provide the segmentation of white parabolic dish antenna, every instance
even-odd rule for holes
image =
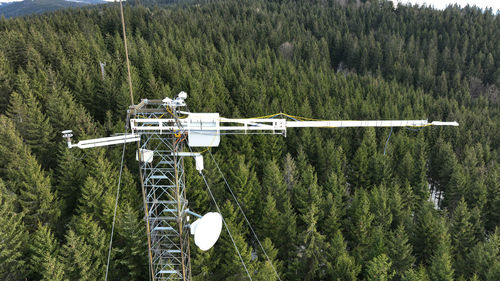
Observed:
[[[210,249],[217,241],[220,235],[222,227],[222,217],[219,213],[215,212],[209,212],[199,219],[191,224],[191,234],[194,234],[194,239],[195,243],[202,251],[206,251]]]

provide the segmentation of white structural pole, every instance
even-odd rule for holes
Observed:
[[[131,119],[131,125],[132,131],[136,133],[159,132],[163,132],[167,133],[173,131],[201,132],[205,131],[209,132],[232,131],[286,131],[287,128],[334,128],[357,127],[414,127],[437,126],[458,126],[458,122],[447,122],[437,121],[429,122],[426,120],[335,120],[313,121],[289,121],[285,119],[233,119],[208,116],[203,119],[194,119],[189,116],[187,118],[178,120],[181,122],[176,123],[174,119]]]
[[[131,134],[125,134],[117,136],[100,138],[81,141],[75,144],[71,143],[71,138],[73,135],[71,130],[67,130],[62,132],[64,137],[67,141],[68,148],[78,147],[82,149],[89,148],[105,146],[134,142],[138,142],[140,139],[140,135],[135,133]]]
[[[350,120],[348,121],[286,121],[286,127],[288,128],[321,127],[331,128],[352,127],[412,127],[435,126],[456,126],[460,125],[456,122],[448,122],[434,121],[430,123],[426,120],[379,120],[361,121]]]

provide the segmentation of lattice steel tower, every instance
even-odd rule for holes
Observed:
[[[140,133],[140,153],[137,153],[137,160],[141,156],[140,166],[143,184],[146,194],[146,201],[147,217],[151,242],[151,251],[153,271],[155,275],[155,280],[191,280],[189,245],[189,227],[186,214],[187,208],[187,202],[185,192],[185,187],[183,158],[178,155],[183,149],[182,133],[174,131],[153,130]],[[176,106],[167,111],[162,101],[146,100],[135,106],[131,107],[129,112],[135,119],[159,119],[165,116],[174,117],[173,123],[177,117]],[[168,124],[172,127],[176,124]]]

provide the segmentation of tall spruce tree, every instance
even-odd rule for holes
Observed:
[[[327,270],[327,280],[344,280],[349,281],[358,280],[357,277],[361,270],[361,266],[356,263],[355,259],[351,256],[347,250],[347,244],[344,239],[340,230],[337,230],[334,234],[327,252],[328,256],[329,264],[328,262],[329,267]]]
[[[307,228],[299,236],[300,246],[297,254],[298,260],[298,276],[301,276],[305,280],[319,280],[325,277],[325,268],[327,267],[326,250],[328,247],[328,242],[325,241],[325,236],[320,233],[317,229],[316,223],[317,225],[318,207],[314,204],[310,206],[308,213],[302,215],[302,220],[307,222]]]
[[[355,193],[353,202],[348,212],[350,219],[348,223],[348,237],[352,247],[354,256],[359,263],[366,262],[369,250],[369,243],[372,238],[373,224],[374,216],[370,211],[370,205],[367,192],[359,188]]]
[[[20,134],[44,166],[45,167],[52,167],[51,159],[54,159],[50,155],[52,152],[54,147],[52,141],[54,134],[53,129],[49,122],[40,105],[28,82],[29,78],[26,74],[20,73],[18,76],[18,87],[20,93],[15,92],[11,94],[9,108],[8,106],[7,114],[14,122]]]
[[[418,210],[415,216],[415,223],[414,228],[412,231],[413,235],[412,240],[412,244],[414,247],[414,252],[417,259],[417,263],[422,263],[426,265],[430,264],[431,258],[434,254],[436,250],[436,246],[442,238],[447,236],[445,234],[447,231],[444,224],[444,219],[438,216],[431,203],[427,202],[422,209]],[[450,250],[446,248],[445,250]]]
[[[490,169],[486,180],[486,184],[488,192],[486,206],[484,210],[485,223],[485,227],[488,231],[492,231],[497,226],[500,219],[500,173],[497,165]]]
[[[450,281],[454,280],[454,273],[452,257],[451,252],[452,250],[449,235],[446,229],[440,234],[438,241],[436,241],[434,253],[430,259],[430,264],[428,270],[430,279],[438,281]]]
[[[262,243],[262,247],[267,255],[267,257],[266,256],[263,251],[259,247],[258,253],[258,257],[260,261],[257,265],[256,273],[252,279],[255,280],[268,281],[276,281],[280,275],[281,262],[280,264],[277,259],[277,255],[278,251],[274,248],[273,244],[270,239],[266,238]]]
[[[77,204],[78,198],[80,197],[81,191],[86,175],[84,164],[81,160],[85,157],[85,154],[78,150],[71,150],[60,146],[58,163],[55,177],[56,181],[56,189],[61,197],[63,207],[62,211],[62,215],[64,218],[68,218],[73,214]]]
[[[412,254],[412,246],[409,242],[408,234],[406,232],[404,227],[401,223],[396,230],[392,231],[388,237],[388,254],[392,262],[391,269],[399,275],[411,268],[415,262],[415,258]]]
[[[375,129],[371,128],[366,128],[361,144],[357,150],[351,163],[351,168],[350,183],[355,187],[370,188],[377,176],[376,157],[376,142]]]
[[[59,202],[52,189],[50,177],[42,168],[27,146],[22,141],[16,130],[12,121],[4,116],[0,116],[0,155],[3,160],[0,164],[0,169],[2,176],[5,180],[9,190],[17,194],[16,202],[20,207],[24,214],[23,219],[28,230],[33,233],[36,230],[38,222],[54,225],[58,218],[60,213]]]
[[[122,212],[118,215],[117,222],[116,235],[113,244],[113,258],[111,266],[110,277],[114,279],[142,280],[143,276],[147,275],[148,264],[147,255],[146,230],[143,222],[139,218],[138,210],[131,207],[128,204],[123,207]]]
[[[254,170],[247,162],[246,164],[244,155],[239,155],[234,158],[234,163],[231,165],[235,168],[229,171],[227,179],[235,195],[241,206],[249,218],[250,217],[254,221],[258,218],[256,215],[257,210],[261,209],[259,205],[260,201],[264,199],[264,196],[261,197],[258,195],[266,193],[261,192],[261,188]]]
[[[365,280],[371,280],[384,281],[391,280],[394,274],[391,270],[392,263],[387,255],[381,254],[368,262],[367,267],[367,271]]]
[[[412,268],[404,272],[401,278],[402,281],[428,281],[430,280],[428,275],[424,267],[422,266],[421,266],[416,270]]]
[[[9,98],[11,90],[12,84],[11,85],[12,70],[9,62],[4,52],[2,50],[0,53],[0,110],[0,114],[4,114],[7,108]]]
[[[64,275],[64,265],[59,261],[57,257],[47,256],[45,260],[44,259],[43,268],[44,268],[43,272],[42,281],[68,281],[68,280]]]
[[[92,217],[86,214],[83,214],[75,218],[72,226],[65,236],[66,243],[62,246],[62,259],[65,271],[65,276],[70,280],[75,280],[88,281],[104,276],[107,252],[106,234],[99,226]]]
[[[480,280],[494,280],[495,274],[499,273],[498,272],[498,268],[500,259],[500,229],[498,226],[493,233],[486,240],[475,245],[472,249],[467,255],[467,259],[470,263],[468,269],[470,269],[469,275],[473,274],[477,275]]]
[[[36,232],[32,235],[29,247],[29,266],[31,273],[32,279],[40,279],[48,274],[47,270],[52,270],[46,266],[53,266],[57,267],[59,265],[55,265],[57,262],[59,246],[57,242],[54,237],[54,235],[48,226],[39,224]],[[55,267],[54,270],[58,270]]]
[[[247,278],[247,269],[251,276],[254,274],[255,264],[251,257],[251,249],[245,240],[243,225],[243,221],[238,218],[237,210],[230,201],[226,201],[222,207],[222,214],[231,234],[232,240],[227,231],[224,229],[216,246],[219,247],[214,258],[220,260],[220,267],[216,268],[213,274],[213,279],[235,280],[239,280]],[[239,254],[243,260],[244,266],[240,259]],[[239,253],[236,251],[235,247],[238,249]]]
[[[23,214],[14,211],[14,205],[15,195],[7,190],[2,180],[0,178],[0,242],[0,258],[2,261],[0,264],[0,278],[3,280],[23,280],[26,273],[26,264],[23,257],[26,247],[26,242],[28,239],[27,233],[23,224],[22,219]]]
[[[78,213],[89,215],[94,219],[98,219],[100,227],[108,229],[111,224],[113,215],[115,197],[118,179],[116,171],[109,161],[104,156],[102,152],[96,151],[94,155],[98,156],[92,160],[90,164],[90,172],[85,180],[81,189],[81,195],[78,204]]]
[[[468,268],[471,265],[466,256],[477,242],[475,238],[474,231],[471,221],[471,214],[464,199],[462,198],[455,209],[452,218],[451,226],[450,228],[451,240],[453,247],[453,254],[456,271],[456,276],[464,276],[468,272],[472,271]]]

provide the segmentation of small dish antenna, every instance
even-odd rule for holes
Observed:
[[[210,249],[217,241],[220,235],[222,228],[222,217],[219,213],[215,212],[210,212],[206,214],[201,218],[197,220],[190,225],[192,235],[193,233],[195,243],[202,251],[206,251]]]

